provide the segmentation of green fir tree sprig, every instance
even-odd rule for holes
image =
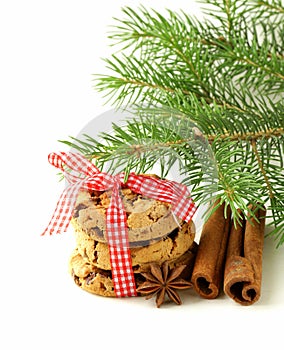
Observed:
[[[170,10],[164,15],[152,9],[124,7],[122,18],[116,19],[109,37],[117,48],[113,56],[104,60],[111,74],[96,76],[96,90],[104,93],[106,98],[118,108],[134,108],[134,118],[126,121],[123,126],[113,124],[113,134],[101,133],[102,142],[86,134],[84,141],[74,138],[63,142],[77,149],[102,167],[108,164],[109,170],[122,168],[127,176],[131,170],[142,173],[150,171],[159,162],[162,176],[167,176],[170,168],[177,164],[186,184],[191,186],[193,197],[197,203],[206,203],[214,198],[231,205],[234,221],[239,221],[238,207],[246,212],[248,203],[267,207],[267,217],[271,218],[273,228],[270,233],[275,239],[278,247],[284,243],[284,48],[284,6],[281,0],[252,1],[242,0],[211,0],[203,2],[204,18],[198,19],[182,11],[178,13]]]

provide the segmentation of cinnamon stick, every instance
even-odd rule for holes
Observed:
[[[227,253],[224,276],[224,292],[231,298],[242,305],[250,305],[256,302],[260,297],[261,291],[262,269],[262,256],[264,239],[265,221],[265,210],[261,210],[259,209],[256,214],[259,222],[252,218],[251,218],[245,222],[242,217],[242,225],[232,226],[228,243]]]
[[[228,236],[230,227],[231,215],[231,211],[230,207],[227,207],[225,216],[225,205],[224,203],[217,208],[204,225],[202,231],[192,275],[192,282],[195,289],[200,296],[209,299],[213,299],[217,297],[222,289],[224,268]],[[216,201],[213,206],[213,207],[220,204]]]

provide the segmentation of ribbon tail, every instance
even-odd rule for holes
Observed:
[[[41,235],[43,237],[47,232],[51,235],[54,233],[59,234],[66,231],[68,227],[73,214],[74,209],[78,193],[83,183],[81,182],[75,185],[65,188],[62,193],[57,203],[55,210],[51,219],[48,225],[44,231]]]
[[[106,213],[107,231],[107,235],[110,257],[112,273],[112,277],[114,285],[115,293],[117,297],[126,297],[137,296],[135,280],[132,265],[131,255],[129,245],[128,236],[127,219],[123,204],[118,192],[118,189],[114,188],[113,191],[111,201]]]

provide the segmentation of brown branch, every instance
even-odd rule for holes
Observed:
[[[239,141],[243,140],[244,141],[248,140],[252,141],[253,140],[255,141],[260,138],[269,138],[273,136],[278,137],[284,135],[284,128],[280,126],[280,128],[271,129],[267,129],[264,133],[263,131],[257,132],[248,132],[243,134],[239,133],[232,134],[212,135],[208,135],[207,139],[208,139],[209,143],[212,143],[216,138],[223,139],[227,139],[231,141]]]
[[[156,84],[152,84],[144,81],[139,80],[129,79],[124,77],[120,77],[117,79],[119,79],[125,83],[128,84],[136,85],[138,87],[145,87],[151,89],[160,90],[164,91],[168,93],[176,93],[176,90],[166,86]],[[187,90],[183,89],[181,91],[184,95],[188,95],[192,93],[191,92]]]
[[[281,74],[277,72],[274,72],[270,69],[264,66],[260,65],[248,58],[244,57],[236,57],[236,61],[244,62],[251,66],[252,66],[266,72],[268,74],[270,74],[276,77],[282,79],[280,80],[284,80],[284,75]]]
[[[176,90],[166,86],[156,84],[152,84],[144,81],[131,79],[123,77],[119,77],[116,79],[119,79],[125,83],[126,84],[130,84],[134,85],[138,87],[143,87],[151,89],[160,90],[164,91],[168,93],[175,94]],[[223,107],[243,113],[247,112],[246,111],[246,110],[234,105],[230,104],[229,103],[217,100],[214,98],[206,97],[202,94],[200,94],[200,97],[204,98],[205,102],[209,104],[214,103],[218,106]],[[185,95],[189,95],[193,93],[192,92],[188,90],[183,89],[179,90]]]
[[[265,172],[259,155],[256,148],[256,141],[261,138],[269,138],[273,136],[279,137],[284,135],[284,128],[269,129],[265,132],[260,132],[256,133],[250,132],[243,134],[236,134],[232,135],[228,134],[218,135],[211,135],[207,136],[201,133],[197,133],[199,129],[194,128],[193,132],[194,136],[206,142],[206,138],[211,145],[215,139],[233,141],[248,141],[252,144],[253,150],[255,146],[254,152],[257,158],[258,163],[261,169]],[[192,139],[192,137],[185,139],[180,139],[175,141],[171,141],[160,143],[156,143],[152,145],[148,145],[146,146],[142,144],[138,145],[131,145],[131,151],[127,154],[134,154],[136,153],[140,155],[146,151],[153,151],[159,148],[165,148],[188,144]]]
[[[283,13],[284,15],[284,8],[280,6],[276,6],[268,3],[264,1],[258,1],[258,5],[260,5],[266,7],[270,9],[275,10],[280,13]]]

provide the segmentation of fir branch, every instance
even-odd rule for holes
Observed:
[[[160,164],[161,176],[166,176],[174,165],[184,177],[184,182],[191,187],[194,199],[199,203],[206,203],[214,197],[231,205],[235,222],[239,220],[237,208],[245,210],[249,202],[268,205],[268,215],[276,226],[270,233],[280,244],[284,244],[284,202],[284,178],[283,174],[284,156],[284,11],[283,4],[278,0],[249,1],[245,0],[208,0],[201,3],[206,4],[205,19],[201,21],[183,12],[179,13],[168,10],[165,17],[156,11],[141,7],[136,10],[126,6],[122,12],[125,17],[116,19],[110,38],[119,50],[105,61],[112,74],[96,76],[96,89],[106,95],[117,107],[138,105],[133,120],[128,120],[124,126],[113,125],[113,135],[101,134],[102,143],[87,135],[85,140],[64,141],[96,161],[101,168],[107,166],[110,171],[124,170],[126,175],[131,171],[142,172],[150,171],[154,165]]]
[[[259,154],[256,144],[262,149],[275,138],[264,139],[263,134],[251,139],[250,143],[242,140],[245,144],[224,138],[221,143],[219,138],[215,138],[210,146],[205,135],[187,118],[183,114],[166,111],[158,115],[158,110],[140,109],[141,116],[127,121],[124,126],[113,125],[113,135],[103,133],[99,136],[105,141],[101,143],[85,134],[85,140],[62,141],[95,161],[100,168],[107,166],[106,172],[114,172],[124,170],[126,178],[131,170],[140,173],[146,173],[159,163],[161,168],[161,176],[165,177],[174,164],[178,165],[179,173],[185,176],[184,182],[191,187],[194,200],[198,203],[207,203],[213,196],[225,201],[233,207],[233,211],[236,215],[233,219],[238,220],[237,208],[245,209],[248,202],[266,202],[269,198],[272,202],[279,198],[279,192],[284,186],[279,179],[282,169],[281,164],[272,168],[270,162],[278,162],[270,156],[279,143],[271,144],[267,149],[267,154]],[[246,149],[245,145],[251,145],[251,149]]]
[[[264,180],[266,184],[269,195],[269,198],[273,200],[274,196],[271,184],[270,183],[267,174],[265,170],[258,151],[257,148],[255,139],[251,139],[251,144],[252,150],[255,155],[260,170],[263,176]]]
[[[262,0],[252,2],[254,3],[256,2],[257,7],[259,8],[260,6],[264,8],[266,12],[268,10],[269,15],[274,14],[284,14],[284,7],[281,0],[276,0],[272,2]]]

